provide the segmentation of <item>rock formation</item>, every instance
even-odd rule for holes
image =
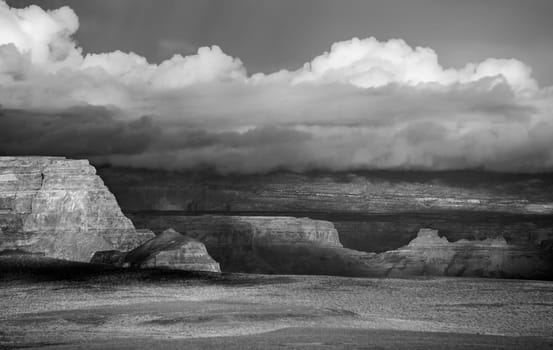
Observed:
[[[518,214],[553,214],[553,174],[507,174],[472,171],[425,172],[378,171],[353,173],[325,173],[311,174],[277,173],[262,175],[236,175],[220,176],[211,174],[170,172],[115,168],[102,168],[99,173],[118,199],[124,211],[217,211],[236,212],[259,211],[270,212],[381,213],[451,211],[488,212]]]
[[[276,173],[261,175],[235,175],[221,176],[203,173],[188,173],[106,168],[99,170],[121,203],[123,209],[139,227],[148,227],[153,223],[165,227],[178,227],[176,216],[206,214],[282,216],[303,217],[331,221],[338,232],[340,240],[344,247],[371,253],[382,253],[400,249],[416,238],[421,228],[433,228],[450,242],[465,240],[477,242],[489,239],[504,239],[513,254],[523,256],[522,260],[514,260],[513,264],[525,264],[531,256],[550,259],[553,253],[549,248],[553,241],[553,174],[506,174],[477,171],[447,171],[443,172],[373,171],[346,173],[314,173],[308,174]]]
[[[211,256],[220,263],[223,271],[233,272],[330,274],[331,269],[311,255],[310,250],[342,248],[338,235],[332,223],[326,221],[304,218],[282,217],[262,217],[207,215],[201,216],[177,216],[165,217],[146,221],[155,232],[160,232],[169,226],[181,231],[205,244]],[[136,225],[141,225],[139,220]]]
[[[69,160],[62,157],[0,157],[0,251],[18,251],[30,253],[40,253],[47,257],[77,261],[88,262],[96,251],[113,249],[129,251],[155,235],[147,230],[136,230],[132,222],[123,215],[114,196],[109,191],[92,166],[85,160]]]
[[[109,264],[124,267],[149,268],[166,268],[174,270],[199,271],[220,272],[219,264],[211,258],[203,244],[185,235],[183,235],[171,229],[168,229],[134,249],[128,252],[122,252],[113,250],[98,252],[93,256],[91,262]]]
[[[352,252],[350,256],[357,260],[356,266],[362,266],[360,274],[369,274],[375,276],[399,277],[425,275],[442,276],[493,277],[553,279],[553,260],[551,252],[537,249],[531,246],[523,247],[508,244],[505,239],[501,238],[478,240],[459,240],[451,243],[444,237],[440,237],[437,230],[427,229],[421,229],[416,237],[407,245],[398,249],[376,254],[370,253],[363,255]]]
[[[504,239],[511,245],[524,247],[531,246],[538,248],[544,247],[547,241],[553,239],[553,215],[548,215],[455,211],[421,212],[414,212],[384,213],[329,215],[327,219],[333,222],[340,235],[341,242],[347,247],[370,252],[381,252],[396,249],[407,244],[416,237],[419,229],[430,227],[437,230],[451,242],[464,239],[469,240]]]
[[[200,181],[182,174],[149,172],[154,178],[144,177],[142,172],[121,173],[121,169],[103,171],[128,209],[184,209],[187,213],[138,212],[130,214],[135,224],[145,230],[136,230],[133,224],[121,211],[115,199],[87,161],[52,157],[0,157],[0,252],[26,252],[61,259],[89,262],[95,251],[94,261],[124,266],[177,268],[216,271],[218,266],[209,255],[219,261],[224,271],[271,273],[322,274],[353,276],[403,276],[424,275],[553,278],[553,181],[542,178],[483,179],[483,184],[471,185],[464,180],[401,177],[391,179],[353,175],[270,175],[258,177],[218,177]],[[204,210],[222,210],[227,214],[247,209],[258,215],[265,209],[274,214],[293,213],[289,216],[189,215]],[[172,226],[186,235],[171,231],[161,232]],[[155,238],[150,228],[162,234]]]
[[[363,277],[401,277],[427,275],[446,276],[531,278],[553,279],[553,252],[544,248],[538,248],[532,245],[510,245],[504,238],[464,239],[451,242],[445,237],[440,237],[437,230],[421,229],[414,239],[399,248],[379,253],[364,252],[343,247],[333,224],[327,221],[288,217],[251,217],[212,215],[192,216],[178,215],[158,216],[134,215],[137,225],[148,224],[155,231],[162,231],[168,224],[205,243],[209,252],[221,265],[222,271],[291,274],[320,274]]]

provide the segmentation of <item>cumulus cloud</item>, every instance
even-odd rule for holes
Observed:
[[[432,49],[421,47],[412,48],[404,41],[400,39],[394,39],[384,42],[380,42],[374,38],[363,39],[353,38],[354,39],[333,44],[330,51],[315,58],[293,75],[293,83],[326,81],[346,83],[365,88],[386,86],[391,83],[413,86],[428,83],[433,83],[444,85],[472,82],[488,77],[501,77],[512,87],[518,90],[527,89],[535,89],[538,85],[531,76],[531,69],[521,62],[513,59],[489,59],[477,64],[471,63],[460,69],[444,69],[438,62],[438,56]]]
[[[36,5],[21,9],[12,8],[0,1],[0,154],[51,154],[90,158],[94,161],[116,165],[181,169],[208,167],[224,172],[263,172],[279,169],[302,171],[314,169],[436,169],[483,168],[505,171],[553,171],[553,88],[540,88],[527,65],[515,59],[491,58],[459,68],[445,68],[440,65],[437,53],[430,48],[412,47],[402,40],[352,39],[333,44],[330,49],[295,71],[283,70],[270,74],[248,74],[241,60],[228,55],[218,46],[202,47],[194,54],[184,56],[177,54],[155,65],[136,53],[118,51],[85,55],[71,36],[78,30],[78,17],[69,7],[47,12]]]
[[[22,55],[26,55],[35,65],[48,65],[70,60],[71,58],[80,54],[80,50],[76,46],[71,37],[77,30],[79,25],[77,16],[68,6],[52,11],[46,11],[35,5],[22,9],[11,9],[3,0],[0,4],[0,27],[2,31],[0,35],[0,44],[13,44]]]

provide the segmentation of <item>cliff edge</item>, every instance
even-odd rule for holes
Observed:
[[[13,252],[36,253],[49,257],[75,261],[88,262],[96,251],[113,249],[132,250],[155,235],[149,230],[136,230],[132,222],[122,213],[114,196],[106,187],[93,166],[86,160],[71,160],[61,157],[0,157],[0,252]]]

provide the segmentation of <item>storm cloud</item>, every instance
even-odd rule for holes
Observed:
[[[298,171],[317,169],[339,170],[358,169],[444,169],[481,168],[504,171],[553,171],[553,87],[539,87],[529,66],[515,59],[491,58],[455,69],[441,66],[436,52],[430,48],[412,47],[400,38],[383,41],[372,38],[347,40],[333,44],[328,50],[296,70],[281,70],[271,74],[249,73],[240,59],[226,54],[219,46],[200,47],[195,54],[172,56],[156,65],[138,54],[120,51],[86,54],[72,38],[79,26],[78,16],[68,7],[46,12],[38,6],[16,9],[0,1],[0,154],[46,154],[85,157],[97,162],[115,165],[175,169],[213,168],[221,172],[252,173],[283,169]]]

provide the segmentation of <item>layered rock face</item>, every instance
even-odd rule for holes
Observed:
[[[114,196],[109,191],[92,166],[85,160],[69,160],[62,157],[0,157],[0,251],[18,251],[30,253],[41,253],[48,257],[77,261],[88,262],[95,251],[113,249],[128,250],[134,248],[155,235],[147,230],[135,230],[133,223],[123,215]]]
[[[553,237],[553,215],[522,214],[455,211],[442,211],[438,212],[420,212],[375,214],[354,214],[326,215],[327,220],[331,220],[339,232],[341,240],[345,247],[350,247],[360,250],[372,252],[382,252],[395,249],[407,244],[416,237],[420,229],[429,227],[439,230],[440,234],[452,242],[464,239],[469,240],[483,240],[487,238],[502,238],[512,245],[524,247],[530,246],[539,249],[544,248]]]
[[[482,239],[462,239],[451,242],[444,236],[439,236],[437,230],[420,229],[412,239],[397,249],[393,249],[380,253],[364,252],[343,247],[333,224],[327,221],[288,217],[253,217],[210,215],[195,216],[175,215],[160,216],[153,213],[149,215],[144,213],[130,215],[138,227],[146,225],[159,232],[170,225],[205,243],[210,254],[221,263],[222,271],[291,274],[319,274],[360,277],[402,277],[428,275],[445,276],[527,278],[553,279],[553,253],[547,247],[537,248],[532,245],[522,245],[510,244],[502,237]]]
[[[96,251],[95,261],[125,266],[175,268],[189,270],[218,271],[218,266],[209,255],[220,261],[223,271],[271,273],[322,274],[353,276],[403,276],[424,275],[553,278],[553,222],[550,204],[553,200],[553,182],[543,178],[484,179],[482,184],[468,186],[466,180],[395,178],[344,176],[271,175],[260,177],[219,177],[200,180],[189,175],[165,173],[161,178],[147,178],[139,170],[115,179],[109,175],[120,174],[121,170],[108,170],[107,178],[128,209],[185,209],[187,215],[136,212],[130,216],[138,227],[155,229],[161,236],[155,237],[149,230],[136,230],[132,222],[123,215],[115,199],[87,161],[73,160],[57,157],[1,157],[0,165],[0,251],[22,251],[62,259],[88,262]],[[190,215],[200,209],[225,211],[248,210],[258,214],[264,210],[272,216]],[[172,231],[162,232],[170,226],[187,233],[187,237]],[[307,213],[311,218],[296,218]],[[284,211],[293,216],[280,216]]]
[[[167,229],[156,237],[148,241],[136,248],[128,252],[122,252],[113,250],[109,251],[97,252],[93,257],[91,262],[98,263],[110,264],[123,267],[150,268],[165,268],[174,270],[197,271],[220,272],[220,267],[218,263],[211,258],[203,244],[187,236],[181,234],[171,229]]]
[[[177,173],[116,168],[99,169],[100,174],[117,197],[124,211],[217,211],[236,212],[259,211],[272,212],[381,213],[447,211],[495,212],[518,214],[553,214],[553,174],[506,174],[469,171],[434,172],[409,172],[377,171],[360,173],[324,174],[302,174],[280,173],[261,175],[237,175],[221,176],[191,173]]]
[[[135,213],[131,218],[147,227],[147,221],[172,222],[175,216],[204,214],[216,212],[232,215],[292,216],[331,221],[335,227],[345,248],[374,253],[383,253],[400,249],[416,238],[421,228],[434,228],[451,243],[462,240],[479,241],[490,239],[504,239],[510,248],[506,250],[522,259],[513,259],[513,263],[528,267],[527,259],[551,259],[553,242],[553,174],[505,174],[476,171],[410,172],[378,171],[334,174],[330,173],[304,174],[278,173],[264,175],[218,176],[207,174],[181,173],[110,168],[101,169],[101,173],[122,204],[123,210]],[[470,254],[471,246],[467,244],[464,248]],[[445,249],[444,245],[434,249]]]
[[[143,224],[149,225],[155,232],[160,232],[170,225],[205,244],[209,252],[221,265],[223,271],[236,272],[279,273],[331,274],[332,268],[320,262],[312,252],[322,250],[330,250],[342,247],[333,224],[327,221],[288,217],[263,217],[205,215],[201,216],[139,217],[135,217],[138,228]]]
[[[350,256],[356,259],[364,273],[375,276],[399,277],[425,275],[444,276],[490,277],[553,279],[553,259],[550,252],[529,247],[521,247],[509,244],[502,238],[478,240],[462,240],[450,242],[444,237],[440,237],[437,230],[427,229],[421,229],[416,237],[407,245],[398,249],[377,254],[371,253],[365,254],[351,253]]]

